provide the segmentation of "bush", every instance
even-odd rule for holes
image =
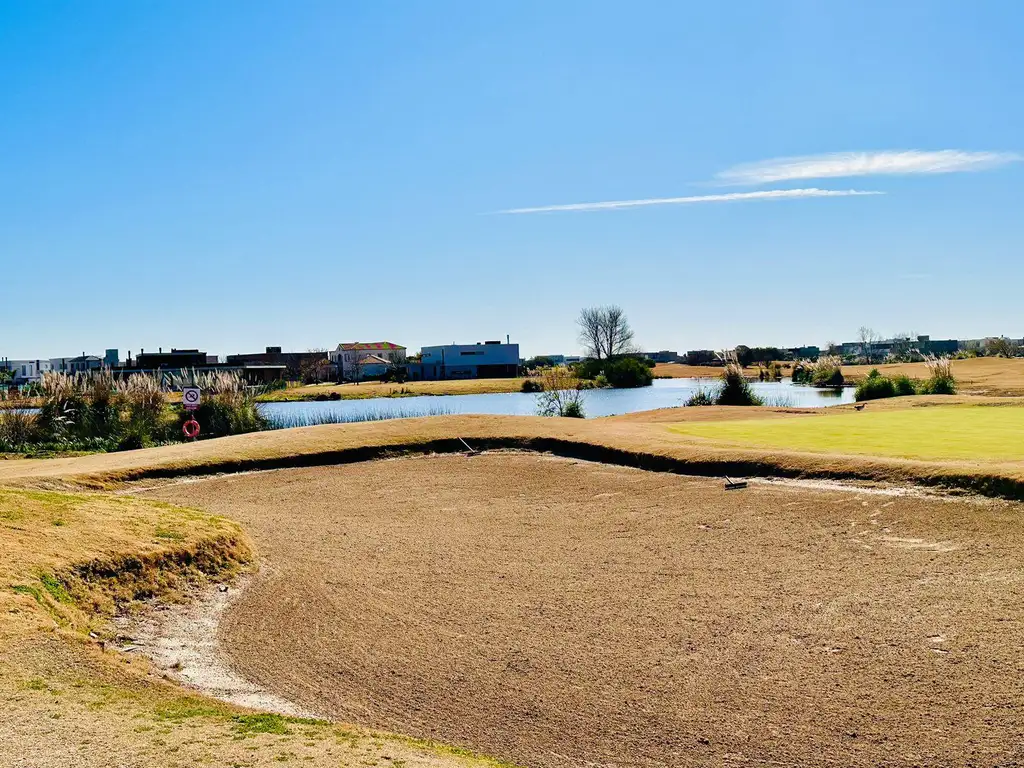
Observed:
[[[26,411],[27,405],[16,402],[8,408],[0,409],[0,452],[20,452],[29,444],[36,441],[38,432],[37,417],[33,414]]]
[[[566,404],[561,414],[563,417],[580,418],[585,418],[585,414],[581,401],[575,400],[576,401],[571,401]]]
[[[603,373],[612,388],[635,388],[652,385],[653,377],[652,369],[633,357],[615,359],[605,365]]]
[[[813,365],[809,381],[813,386],[820,387],[833,387],[842,386],[844,382],[844,377],[841,368],[841,361],[837,356],[825,355],[820,357]]]
[[[592,380],[602,373],[605,366],[605,361],[592,358],[588,358],[574,365],[573,371],[578,378]]]
[[[855,401],[862,401],[893,397],[897,396],[897,391],[893,380],[881,375],[877,369],[872,369],[868,376],[857,385],[855,393]]]
[[[685,402],[685,406],[710,406],[716,404],[716,394],[713,390],[702,388],[698,388]]]
[[[921,394],[948,395],[957,394],[956,382],[952,372],[952,365],[949,358],[933,358],[927,362],[931,375],[920,387]]]
[[[204,401],[194,413],[201,428],[200,437],[216,437],[268,429],[270,424],[260,411],[255,399],[259,391],[247,385],[245,379],[239,373],[219,371],[207,373],[194,371],[190,379],[203,390]]]
[[[583,400],[585,396],[583,392],[583,383],[572,370],[563,366],[545,368],[541,374],[542,391],[537,394],[537,413],[543,416],[584,417]]]
[[[741,367],[733,362],[725,367],[721,377],[722,383],[715,399],[716,405],[729,405],[740,406],[761,405],[762,401],[754,392],[746,378]]]
[[[872,369],[866,378],[856,386],[855,399],[859,401],[920,394],[929,394],[929,382],[918,382],[902,374],[891,377],[884,376],[876,369]]]
[[[739,406],[757,406],[764,405],[764,401],[756,394],[745,376],[741,367],[735,363],[731,363],[725,366],[719,385],[708,389],[698,388],[685,402],[685,406],[707,406],[716,405]]]
[[[523,381],[521,388],[521,392],[526,393],[535,393],[543,391],[543,385],[538,379],[528,378]]]
[[[906,396],[918,394],[918,384],[906,375],[901,374],[892,377],[891,379],[895,388],[897,396]]]

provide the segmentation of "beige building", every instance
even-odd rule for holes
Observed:
[[[378,358],[377,365],[390,363],[399,364],[404,363],[406,359],[406,347],[384,341],[367,343],[358,342],[350,343],[341,343],[330,355],[330,361],[335,367],[340,380],[352,381],[361,379],[359,364],[368,358]],[[365,365],[362,370],[367,370]]]

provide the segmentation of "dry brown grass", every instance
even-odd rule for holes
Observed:
[[[965,393],[993,396],[1024,396],[1024,358],[994,358],[984,357],[952,361],[952,369],[960,391]],[[913,378],[926,379],[931,375],[926,362],[916,363],[865,365],[845,365],[841,367],[847,381],[856,381],[864,377],[875,367],[886,376],[902,374]],[[655,375],[676,378],[714,377],[720,375],[722,368],[668,364],[658,364],[655,368]],[[757,378],[759,367],[755,366],[744,370],[749,377]],[[783,363],[785,376],[791,372],[792,363]]]
[[[716,378],[722,375],[723,366],[697,366],[675,363],[657,363],[654,369],[654,377],[659,378]],[[757,368],[750,368],[745,371],[751,376],[757,376]]]
[[[1019,663],[1021,504],[941,500],[761,485],[727,493],[720,482],[532,455],[496,453],[395,460],[224,477],[154,488],[146,495],[187,502],[241,521],[273,568],[260,574],[226,616],[219,635],[235,665],[249,678],[315,711],[368,725],[467,745],[523,764],[553,768],[587,765],[698,766],[741,764],[823,766],[1011,765],[1024,735],[1024,682],[1013,672]]]
[[[402,397],[422,395],[448,395],[502,393],[520,392],[525,378],[495,378],[439,381],[412,381],[400,383],[367,382],[340,384],[304,385],[271,392],[260,398],[266,401],[281,401],[312,400],[321,395],[328,396],[334,393],[340,395],[341,399],[364,399],[380,397]]]
[[[953,374],[956,379],[958,390],[963,393],[996,396],[1024,396],[1024,358],[1004,358],[982,357],[951,361]],[[915,363],[843,366],[843,373],[848,380],[858,380],[866,376],[873,369],[877,368],[883,375],[892,376],[900,374],[919,379],[926,379],[931,375],[927,362]]]

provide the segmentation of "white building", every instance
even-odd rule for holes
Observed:
[[[50,370],[50,360],[39,359],[37,360],[0,360],[0,370],[7,370],[13,372],[13,383],[18,384],[23,384],[32,383],[38,381],[42,373]]]
[[[497,341],[487,341],[474,344],[456,344],[422,347],[420,361],[409,365],[409,378],[430,380],[445,379],[487,378],[514,377],[519,373],[519,345]]]
[[[371,356],[390,363],[401,364],[406,361],[406,347],[384,341],[380,342],[364,343],[359,342],[339,344],[335,350],[329,354],[330,361],[335,367],[339,380],[351,381],[361,379],[359,363]]]

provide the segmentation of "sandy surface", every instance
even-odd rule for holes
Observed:
[[[246,577],[237,580],[230,585],[215,585],[194,592],[187,601],[173,604],[159,603],[116,618],[114,623],[119,632],[117,650],[123,653],[140,654],[152,661],[159,672],[183,685],[235,705],[292,716],[315,718],[318,714],[263,689],[238,673],[232,666],[216,636],[225,610],[241,596],[250,579]]]
[[[242,522],[268,565],[224,617],[219,636],[235,667],[254,683],[312,710],[354,722],[456,743],[528,765],[1005,765],[1024,760],[1024,659],[1018,647],[1024,625],[1021,506],[1006,502],[953,501],[760,484],[728,494],[714,481],[528,455],[489,454],[379,461],[331,468],[293,469],[169,485],[146,494],[223,513]]]

